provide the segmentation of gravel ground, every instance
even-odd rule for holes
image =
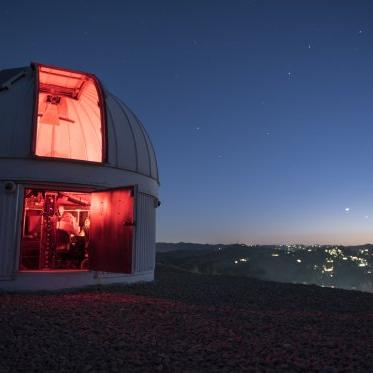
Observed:
[[[125,286],[94,287],[77,291],[52,293],[0,294],[0,372],[37,372],[146,371],[234,371],[340,371],[373,372],[373,294],[307,286],[266,282],[246,278],[209,276],[187,273],[160,266],[154,283]]]

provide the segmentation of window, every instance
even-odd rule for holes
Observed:
[[[37,95],[37,109],[35,151],[36,156],[70,159],[97,162],[103,162],[104,117],[99,83],[96,78],[92,75],[39,65],[37,65],[38,80]]]

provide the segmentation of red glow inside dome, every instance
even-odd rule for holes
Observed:
[[[38,80],[37,91],[37,110],[35,152],[36,156],[70,159],[97,162],[103,162],[103,114],[100,87],[96,78],[92,75],[70,71],[42,65],[37,65]]]

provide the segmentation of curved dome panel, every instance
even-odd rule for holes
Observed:
[[[142,124],[133,112],[119,99],[104,89],[105,96],[107,115],[108,136],[109,140],[115,141],[121,139],[120,144],[108,144],[109,156],[109,162],[119,168],[129,169],[133,171],[144,175],[148,175],[158,181],[158,168],[154,149],[149,137]]]
[[[35,81],[35,77],[30,68],[25,68],[6,70],[0,71],[0,103],[1,133],[0,140],[0,157],[9,158],[23,158],[30,157],[31,151],[33,124],[34,99]]]
[[[65,97],[77,88],[66,76],[63,86],[69,90],[63,97],[59,98],[47,91],[45,87],[43,92],[37,91],[37,65],[14,69],[0,70],[0,112],[2,136],[0,136],[0,158],[36,158],[32,151],[36,151],[38,162],[42,162],[45,157],[57,157],[61,160],[68,161],[72,159],[100,162],[102,158],[107,160],[101,164],[97,162],[96,167],[108,167],[131,171],[151,178],[159,182],[157,162],[151,141],[142,124],[133,112],[119,99],[102,87],[103,112],[105,116],[106,127],[102,131],[98,124],[100,115],[99,106],[99,95],[95,89],[94,80],[86,82],[81,92],[81,106],[78,110],[78,100]],[[36,143],[33,147],[34,135],[34,111],[36,98],[40,96],[38,108],[38,122],[40,126],[35,137]],[[46,133],[49,140],[40,147],[36,146],[42,133]],[[95,145],[89,149],[85,144],[88,138],[93,140],[88,142]],[[85,73],[71,72],[72,76],[82,74],[84,77]],[[51,84],[51,79],[44,79],[44,83]],[[101,133],[106,139],[106,144],[102,142]],[[54,138],[54,146],[50,140]],[[96,78],[90,74],[86,76]],[[80,147],[81,151],[74,151]]]

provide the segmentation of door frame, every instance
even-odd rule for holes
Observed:
[[[37,183],[31,182],[17,184],[19,187],[18,203],[17,210],[16,233],[16,242],[14,268],[14,276],[18,273],[39,273],[45,271],[39,270],[20,270],[21,250],[21,243],[23,228],[23,223],[25,204],[25,189],[54,190],[91,193],[108,190],[113,190],[127,188],[132,188],[133,192],[133,200],[134,232],[132,242],[131,274],[134,274],[134,262],[136,258],[135,252],[136,244],[136,240],[137,210],[138,184],[118,186],[119,187],[112,187],[106,188],[101,186],[97,186],[76,184],[51,182],[35,182]],[[97,271],[90,269],[78,269],[73,272],[82,272],[103,273],[102,271]],[[64,270],[49,270],[49,272],[60,273]]]

